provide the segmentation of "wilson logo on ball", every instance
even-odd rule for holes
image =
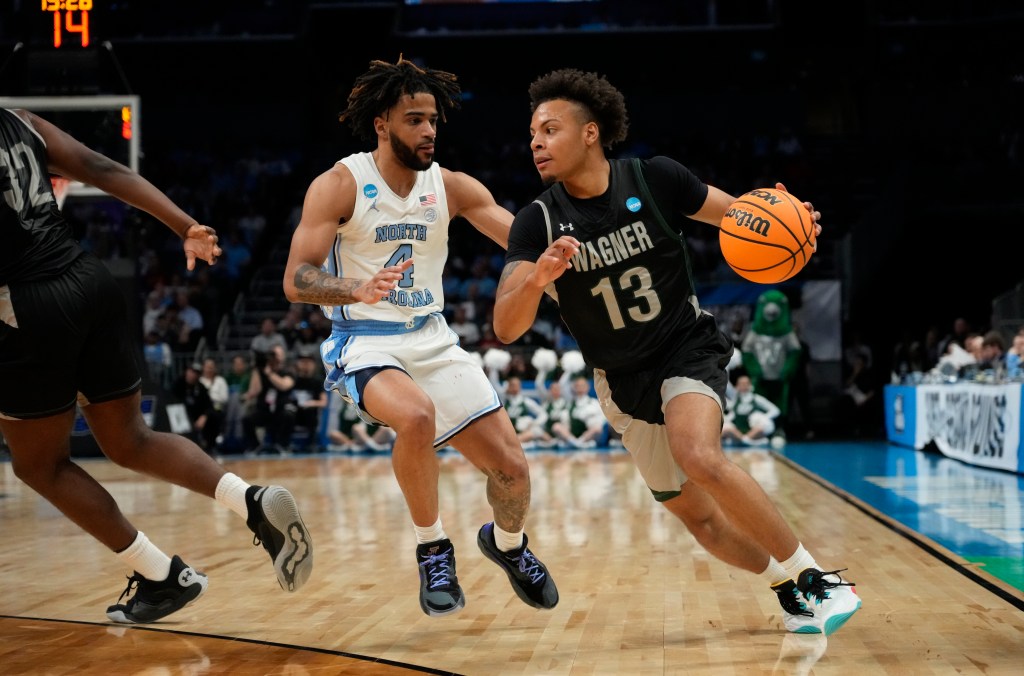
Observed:
[[[766,237],[768,236],[771,224],[769,221],[750,212],[732,207],[726,212],[726,218],[733,218],[737,227],[745,227],[757,234]]]
[[[731,268],[741,277],[760,284],[775,284],[791,278],[803,269],[815,251],[816,243],[815,226],[810,214],[802,202],[790,194],[776,189],[761,188],[749,192],[736,199],[728,208],[720,224],[719,241],[723,256]]]

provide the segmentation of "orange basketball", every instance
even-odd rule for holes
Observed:
[[[755,189],[737,198],[730,206],[721,222],[719,239],[722,253],[729,266],[740,276],[750,281],[763,284],[779,283],[791,278],[804,268],[814,251],[815,241],[814,223],[809,213],[800,200],[788,193],[775,189]]]

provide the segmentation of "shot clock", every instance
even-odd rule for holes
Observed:
[[[88,47],[90,42],[90,14],[93,8],[94,0],[41,0],[41,11],[52,15],[52,44],[53,48],[59,48],[67,42],[68,46]]]

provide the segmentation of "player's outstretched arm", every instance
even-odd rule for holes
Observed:
[[[189,271],[193,269],[196,257],[212,265],[221,254],[216,233],[213,228],[199,224],[175,204],[170,198],[139,174],[128,167],[89,148],[53,124],[27,111],[18,112],[40,135],[47,145],[48,171],[98,188],[130,205],[146,212],[163,223],[182,239]]]

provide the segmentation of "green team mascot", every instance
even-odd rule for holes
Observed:
[[[772,441],[773,447],[781,447],[785,442],[785,431],[790,393],[790,382],[799,364],[801,349],[801,344],[792,324],[788,299],[784,293],[774,289],[762,293],[757,300],[753,322],[741,345],[742,363],[754,386],[754,391],[772,401],[781,411],[777,421],[777,429]]]

